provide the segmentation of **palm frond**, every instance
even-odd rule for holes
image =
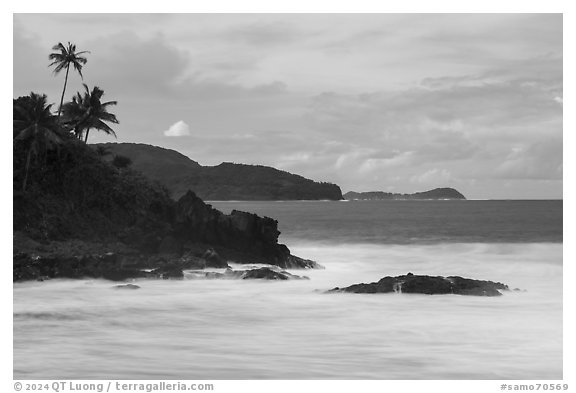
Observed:
[[[51,64],[49,65],[52,65],[56,63],[61,62],[66,60],[66,57],[60,53],[53,53],[48,56],[49,60],[53,60],[55,61]]]
[[[114,130],[101,120],[99,119],[95,119],[95,121],[91,123],[92,128],[102,131],[107,134],[116,137]]]
[[[82,68],[83,67],[76,62],[72,62],[74,69],[78,72],[81,77],[81,79],[83,79]]]
[[[58,44],[53,46],[52,49],[53,50],[57,50],[66,51],[66,49],[62,43],[60,41]]]
[[[31,125],[21,130],[18,134],[14,139],[19,140],[27,140],[33,137],[35,129],[34,125]]]
[[[52,63],[57,65],[53,72],[55,74],[57,74],[68,65],[67,64],[66,62],[60,62],[56,63]]]
[[[110,122],[115,124],[119,124],[119,122],[114,114],[108,113],[104,112],[106,113],[100,113],[99,118],[104,121]]]

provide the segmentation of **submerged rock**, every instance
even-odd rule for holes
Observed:
[[[308,279],[308,277],[294,275],[283,270],[278,271],[274,269],[267,267],[260,267],[262,268],[248,270],[240,277],[243,279],[257,279],[278,280],[301,279]]]
[[[140,289],[140,286],[133,284],[121,284],[113,287],[114,289],[118,289],[133,290]]]
[[[508,286],[498,282],[470,279],[456,276],[443,277],[439,276],[416,275],[409,273],[405,275],[393,277],[387,276],[377,282],[356,284],[343,288],[334,288],[330,292],[374,293],[413,293],[428,294],[432,295],[437,294],[453,294],[477,296],[498,296],[502,295],[500,290],[509,290]]]

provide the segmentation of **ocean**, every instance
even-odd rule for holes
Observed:
[[[112,290],[115,283],[103,280],[57,280],[17,283],[13,286],[14,379],[409,379],[530,379],[535,380],[562,379],[562,201],[469,201],[244,202],[211,202],[213,206],[225,212],[238,209],[272,217],[279,221],[280,239],[296,255],[324,264],[325,270],[295,270],[291,273],[308,276],[311,280],[281,281],[201,280],[139,280],[140,290]],[[521,291],[510,291],[499,297],[479,297],[448,295],[324,293],[329,289],[406,273],[437,275],[452,275],[503,282]]]

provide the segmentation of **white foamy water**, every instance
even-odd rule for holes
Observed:
[[[14,283],[14,379],[21,379],[335,379],[562,379],[562,244],[551,244],[325,245],[288,243],[294,254],[316,260],[326,266],[326,270],[292,272],[309,276],[311,280],[282,282],[226,280],[138,281],[139,290],[114,290],[112,282],[100,280],[57,281]],[[404,274],[410,271],[417,274],[455,275],[498,281],[526,290],[494,298],[447,295],[436,296],[397,294],[325,294],[325,290],[354,283],[376,281],[386,275]]]

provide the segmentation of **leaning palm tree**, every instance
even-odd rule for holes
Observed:
[[[85,91],[82,96],[79,92],[74,96],[72,101],[65,104],[62,107],[64,123],[68,125],[79,139],[84,138],[85,144],[88,138],[89,132],[92,128],[107,134],[116,137],[114,130],[105,122],[110,122],[115,124],[119,123],[115,115],[108,112],[108,107],[118,104],[116,101],[100,102],[105,91],[95,86],[91,92],[85,83],[84,85]]]
[[[52,104],[47,105],[47,96],[38,94],[32,92],[29,96],[21,97],[14,101],[14,116],[13,123],[14,141],[20,143],[24,143],[27,151],[26,155],[25,174],[22,186],[22,191],[26,191],[26,188],[30,166],[32,156],[38,156],[48,150],[62,143],[60,129],[56,117],[51,112]]]
[[[52,48],[52,50],[57,51],[49,55],[49,60],[53,61],[48,67],[55,66],[54,73],[57,74],[65,68],[66,70],[65,82],[58,112],[58,119],[59,119],[66,89],[67,82],[70,65],[70,63],[83,79],[82,70],[83,65],[87,62],[86,58],[81,56],[82,54],[89,53],[88,51],[76,52],[76,45],[69,42],[66,48],[62,43],[59,43]]]

